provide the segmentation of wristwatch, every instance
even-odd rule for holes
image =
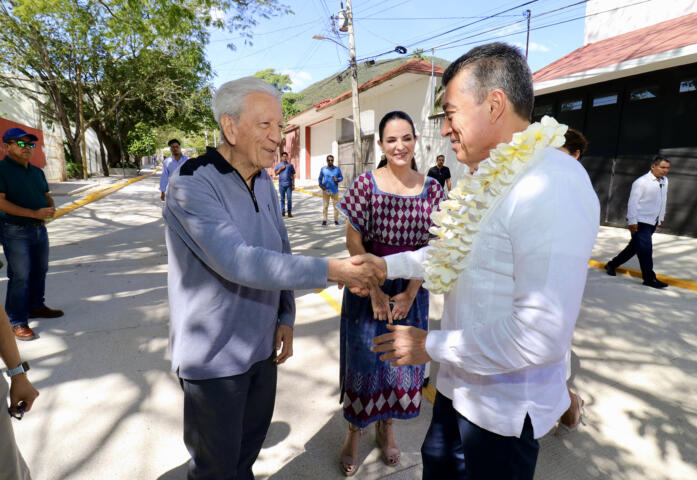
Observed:
[[[21,363],[16,367],[12,369],[7,369],[6,373],[8,377],[12,377],[19,374],[24,373],[30,369],[29,363],[25,361]]]

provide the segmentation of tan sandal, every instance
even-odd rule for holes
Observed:
[[[399,463],[400,457],[400,452],[398,448],[394,447],[387,447],[388,442],[385,437],[386,436],[384,430],[392,426],[392,419],[381,421],[376,422],[376,443],[381,451],[381,457],[384,463],[388,466],[395,467]]]
[[[356,454],[356,456],[344,454],[342,449],[340,462],[340,466],[343,473],[346,477],[350,477],[356,474],[358,467],[358,459]],[[349,430],[351,438],[351,443],[353,444],[353,436],[357,431],[359,439],[363,432],[362,429],[350,423],[349,424]]]

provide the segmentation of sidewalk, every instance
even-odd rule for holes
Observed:
[[[51,262],[47,284],[47,304],[67,311],[63,318],[30,322],[41,337],[36,341],[19,343],[21,353],[32,365],[30,377],[41,393],[34,408],[21,422],[13,422],[17,438],[35,480],[92,480],[97,479],[184,480],[187,455],[182,439],[182,393],[166,357],[168,318],[164,233],[158,187],[159,176],[155,174],[50,222]],[[572,362],[572,383],[586,401],[586,425],[564,440],[550,435],[543,437],[535,480],[685,480],[697,478],[697,354],[697,292],[673,287],[659,291],[642,286],[638,279],[623,275],[608,277],[602,269],[590,268],[585,296],[574,339]],[[266,443],[254,468],[259,480],[339,479],[338,459],[346,428],[338,400],[338,312],[342,294],[335,286],[322,291],[298,291],[293,357],[280,368],[275,414]],[[395,424],[396,437],[403,456],[396,470],[383,465],[374,444],[374,428],[361,438],[361,467],[355,479],[417,479],[421,476],[419,448],[431,417],[431,405],[425,401],[420,418]],[[294,191],[294,217],[286,220],[294,254],[345,257],[344,226],[321,227],[322,198]],[[655,271],[678,278],[694,279],[697,272],[697,239],[656,234]],[[626,230],[602,227],[592,258],[604,262],[616,254],[629,239]],[[443,299],[433,296],[431,328],[437,328]],[[7,279],[1,278],[0,291],[4,295]]]

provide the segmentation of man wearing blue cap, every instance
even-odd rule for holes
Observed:
[[[49,193],[48,183],[41,169],[29,163],[38,138],[20,128],[11,128],[4,133],[2,139],[6,146],[8,153],[0,163],[0,211],[5,213],[2,223],[3,246],[8,265],[8,285],[5,306],[16,338],[20,340],[32,340],[37,337],[28,324],[28,318],[55,318],[63,315],[62,311],[48,308],[44,302],[45,282],[48,265],[49,246],[45,220],[54,216],[55,212],[54,202]]]

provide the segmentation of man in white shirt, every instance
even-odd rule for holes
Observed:
[[[163,161],[163,167],[160,182],[161,200],[164,201],[169,178],[189,157],[182,154],[180,143],[177,139],[172,139],[167,143],[170,149],[171,155]]]
[[[617,268],[626,262],[636,254],[639,261],[643,279],[643,285],[659,289],[666,288],[668,284],[658,280],[653,270],[652,249],[652,235],[655,231],[657,226],[663,226],[667,200],[668,180],[666,176],[670,169],[670,161],[660,155],[653,158],[650,171],[633,182],[628,203],[627,214],[627,222],[631,237],[629,244],[614,258],[606,264],[605,268],[608,275],[615,276]]]
[[[460,272],[445,299],[441,330],[426,331],[406,326],[387,326],[391,332],[375,338],[373,350],[396,366],[440,362],[432,422],[422,447],[423,479],[533,479],[539,447],[537,439],[547,433],[571,403],[565,384],[566,360],[585,285],[587,265],[599,226],[599,203],[585,170],[576,160],[549,145],[535,153],[529,164],[516,175],[514,183],[478,224],[464,270]],[[491,150],[528,128],[534,99],[530,70],[518,49],[500,42],[476,47],[449,66],[443,76],[445,118],[441,134],[449,137],[458,160],[483,176],[481,162],[488,158]],[[416,251],[378,258],[356,257],[355,262],[372,261],[383,266],[390,278],[423,278],[424,265],[435,245]]]

